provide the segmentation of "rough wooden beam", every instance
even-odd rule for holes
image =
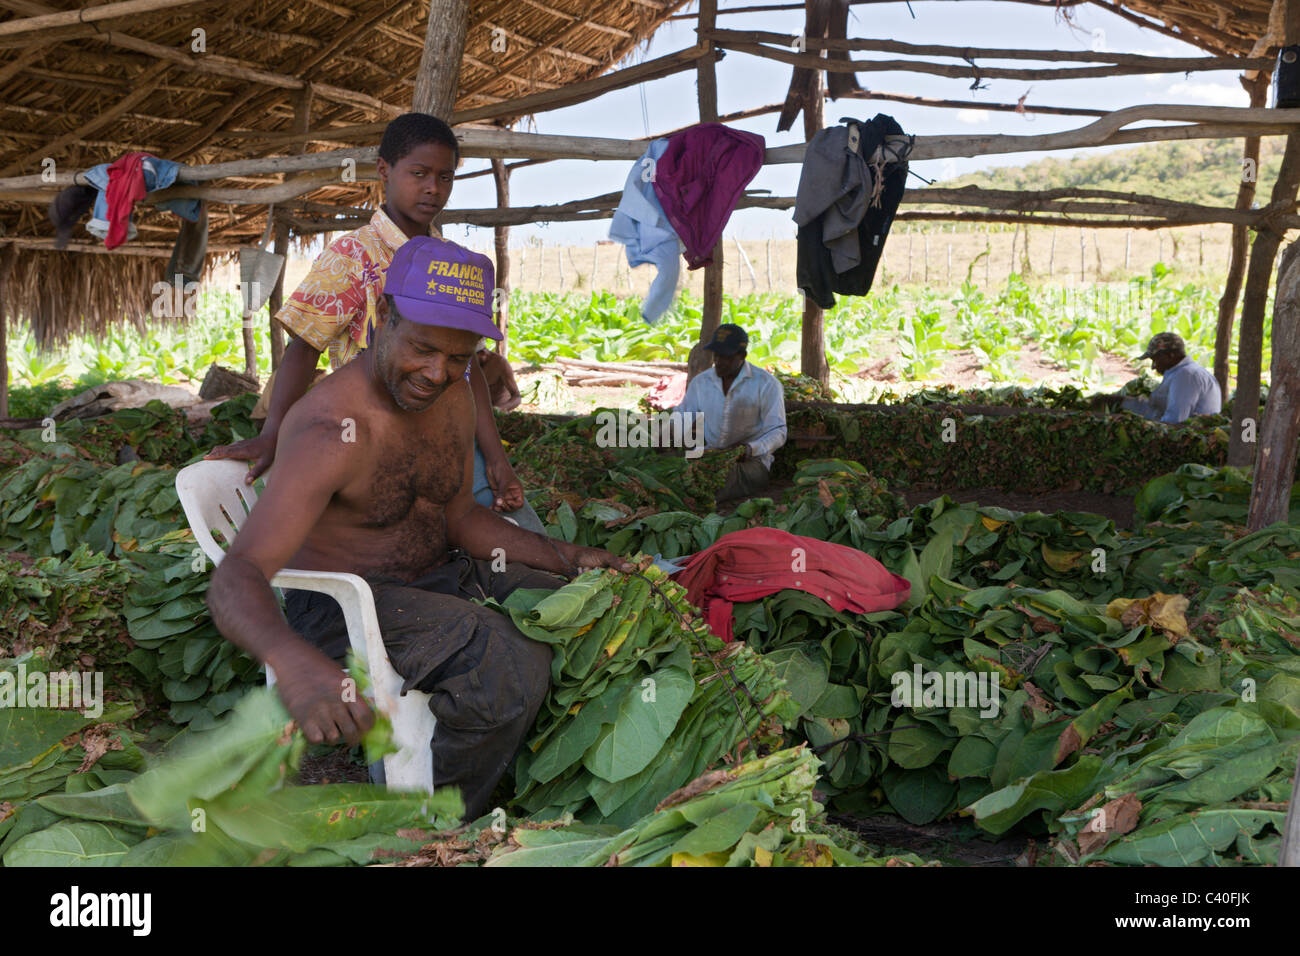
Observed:
[[[905,103],[911,105],[940,108],[974,109],[1005,112],[1089,116],[1099,117],[1108,114],[1106,110],[1077,107],[1046,106],[1027,103],[998,103],[986,101],[936,98],[873,90],[861,90],[844,94],[838,99],[881,100]]]
[[[510,288],[509,226],[502,224],[494,227],[494,240],[496,264],[494,298],[498,304],[497,323],[503,337],[497,346],[498,353],[504,358],[508,358],[509,328],[509,296]],[[509,209],[509,171],[503,160],[495,159],[491,161],[498,209]],[[496,289],[502,290],[503,295],[497,296]]]
[[[1234,223],[1230,244],[1230,261],[1223,291],[1218,304],[1213,372],[1220,388],[1222,401],[1226,403],[1229,396],[1229,361],[1235,321],[1235,316],[1248,256],[1248,226]],[[1238,210],[1250,210],[1255,197],[1260,155],[1260,136],[1245,137],[1243,152],[1243,165],[1235,205]],[[1262,107],[1265,102],[1269,80],[1267,74],[1259,73],[1254,81],[1241,80],[1251,96],[1251,107]]]
[[[461,55],[465,47],[469,18],[469,0],[430,0],[428,6],[427,27],[423,51],[417,73],[410,109],[446,119],[452,114],[457,96]]]
[[[718,57],[714,51],[694,47],[679,51],[592,79],[568,84],[558,89],[507,100],[497,105],[459,111],[454,114],[451,121],[455,124],[493,119],[513,118],[581,103],[608,92],[680,72],[691,68],[707,56],[711,62]]]
[[[0,36],[13,36],[21,34],[30,34],[66,26],[137,16],[164,10],[172,10],[188,6],[196,6],[212,2],[212,0],[125,0],[118,2],[0,22]]]
[[[985,59],[1099,63],[1150,68],[1151,72],[1184,72],[1190,70],[1207,70],[1268,69],[1274,64],[1271,57],[1170,57],[1091,50],[1081,51],[961,47],[932,44],[914,44],[901,41],[870,38],[828,39],[809,36],[801,41],[806,50],[887,52],[913,56],[940,56],[966,60]],[[774,44],[788,50],[799,37],[767,31],[716,30],[710,32],[709,37],[720,45],[747,44]]]
[[[815,54],[797,53],[758,44],[730,42],[724,48],[804,68],[846,73],[881,72],[909,72],[964,79],[989,79],[994,78],[1039,81],[1063,80],[1168,73],[1182,73],[1201,70],[1221,70],[1239,68],[1262,68],[1266,61],[1241,58],[1188,58],[1159,65],[1135,66],[1112,65],[1108,66],[1038,69],[946,64],[917,60],[832,60],[821,58]]]
[[[712,339],[721,320],[725,255],[724,244],[721,235],[711,254],[711,263],[704,267],[702,308],[698,340],[691,348],[688,359],[688,382],[712,365],[712,354],[704,348]],[[699,122],[717,122],[718,112],[715,48],[713,42],[702,35],[702,31],[712,29],[716,23],[718,0],[699,0],[700,36],[697,47],[704,55],[697,60],[697,95]]]

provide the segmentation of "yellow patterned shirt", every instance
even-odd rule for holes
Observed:
[[[383,296],[384,275],[396,251],[408,238],[380,208],[375,211],[369,223],[334,240],[315,260],[310,271],[276,315],[276,321],[318,350],[329,354],[331,370],[336,370],[346,364],[367,347],[376,329],[387,320],[387,305]]]

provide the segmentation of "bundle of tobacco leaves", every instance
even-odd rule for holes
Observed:
[[[515,766],[516,808],[541,820],[571,813],[585,822],[625,825],[650,812],[661,799],[734,752],[780,743],[780,725],[798,712],[771,665],[743,644],[725,645],[708,631],[685,599],[685,591],[647,562],[638,574],[589,570],[558,591],[518,590],[503,605],[523,634],[553,646],[552,686]]]
[[[82,542],[94,550],[120,559],[144,543],[185,525],[175,488],[175,470],[142,461],[107,467],[76,458],[34,458],[8,473],[0,487],[4,502],[0,507],[0,548],[44,556],[66,554]]]
[[[38,799],[55,791],[76,794],[113,785],[131,778],[144,764],[137,742],[143,738],[120,726],[136,712],[132,704],[86,701],[96,693],[82,682],[74,686],[67,683],[64,675],[51,672],[46,661],[31,653],[16,658],[0,660],[0,856],[7,857],[9,850],[23,838],[56,822],[60,816],[38,804]],[[64,703],[81,705],[79,709],[58,706]]]
[[[809,401],[834,401],[835,396],[830,388],[817,379],[800,373],[792,373],[772,368],[771,373],[775,376],[782,386],[785,403]]]
[[[138,646],[128,659],[151,680],[159,681],[164,696],[171,702],[169,717],[174,724],[189,724],[195,731],[209,728],[250,689],[264,680],[259,663],[220,635],[205,604],[212,569],[187,527],[165,535],[131,552],[131,562],[139,568],[125,594],[123,609],[131,640]]]
[[[186,732],[172,741],[160,759],[144,770],[137,751],[134,772],[92,789],[68,787],[67,792],[37,797],[38,812],[21,837],[0,844],[5,866],[66,865],[178,866],[213,865],[346,865],[409,855],[436,831],[455,824],[463,809],[459,794],[451,790],[410,794],[365,784],[290,786],[306,741],[271,688],[250,692],[222,724],[204,733]],[[372,756],[383,751],[392,728],[380,721],[365,742]]]
[[[124,409],[95,418],[66,420],[6,435],[6,439],[14,444],[1,456],[5,462],[19,463],[34,457],[75,458],[104,465],[117,464],[123,448],[131,448],[139,458],[145,461],[174,466],[187,462],[201,449],[188,429],[188,422],[184,410],[173,408],[156,399],[139,408]]]
[[[159,688],[149,685],[129,660],[133,647],[122,612],[122,599],[130,579],[129,567],[88,549],[83,542],[68,558],[47,557],[34,560],[20,553],[0,554],[0,658],[16,658],[31,651],[51,670],[100,671],[108,694],[115,699],[148,697],[157,694]]]
[[[1228,419],[1223,416],[1201,416],[1177,426],[1162,425],[1128,414],[1099,415],[1066,412],[1017,414],[997,417],[964,413],[960,406],[909,406],[901,409],[843,408],[819,405],[789,408],[786,415],[790,433],[835,438],[833,442],[817,441],[817,454],[869,463],[872,473],[894,486],[917,484],[962,488],[994,487],[1023,493],[1072,488],[1109,494],[1136,487],[1182,463],[1194,462],[1220,466],[1226,458]],[[788,478],[800,464],[800,441],[796,438],[775,457],[772,479]]]
[[[1174,472],[1157,477],[1144,486],[1134,500],[1138,520],[1145,522],[1177,523],[1217,521],[1245,525],[1248,513],[1251,490],[1250,472],[1230,466],[1216,469],[1200,464],[1189,463],[1181,466]],[[1292,488],[1289,523],[1300,523],[1300,484]]]
[[[727,769],[715,770],[668,794],[648,813],[621,826],[582,824],[516,827],[485,865],[492,866],[789,866],[882,865],[884,860],[863,861],[814,829],[821,807],[811,795],[817,779],[817,759],[803,747],[783,750]]]
[[[548,520],[565,502],[573,512],[589,499],[605,499],[637,509],[645,508],[649,511],[682,510],[703,514],[712,510],[731,466],[743,451],[707,452],[697,458],[685,458],[685,447],[661,455],[656,448],[620,447],[605,441],[598,417],[602,413],[618,414],[616,410],[599,409],[591,414],[569,419],[516,444],[511,449],[512,464],[539,515]]]

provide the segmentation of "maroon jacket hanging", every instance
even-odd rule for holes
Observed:
[[[879,561],[851,547],[792,534],[778,529],[758,527],[728,533],[707,549],[691,557],[684,568],[672,576],[674,581],[686,588],[689,601],[703,610],[709,627],[725,642],[733,641],[733,603],[756,600],[784,589],[802,590],[827,602],[834,610],[864,613],[893,609],[907,600],[910,594],[910,582],[886,569]]]
[[[704,123],[670,136],[668,148],[656,164],[653,185],[666,217],[685,246],[684,256],[691,270],[712,263],[711,253],[744,189],[762,167],[766,144],[762,136],[713,123]]]

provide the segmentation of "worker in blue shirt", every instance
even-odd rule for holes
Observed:
[[[737,325],[720,324],[711,342],[703,347],[713,352],[713,366],[698,375],[689,383],[683,402],[675,410],[684,413],[703,412],[704,447],[709,450],[745,449],[743,457],[731,468],[718,500],[752,496],[767,488],[775,451],[786,443],[787,431],[782,385],[772,374],[747,362],[748,333]]]
[[[1187,356],[1184,340],[1175,333],[1163,332],[1154,336],[1139,361],[1150,358],[1154,369],[1162,375],[1162,381],[1147,399],[1125,399],[1120,407],[1149,419],[1168,424],[1180,423],[1193,416],[1220,413],[1222,398],[1219,385],[1212,373]]]

